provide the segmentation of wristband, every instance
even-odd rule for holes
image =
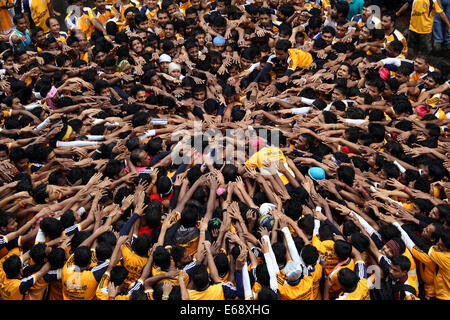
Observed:
[[[322,208],[320,206],[316,206],[315,211],[317,211],[322,212]]]
[[[164,294],[161,296],[164,297],[168,299],[169,299],[169,296]]]
[[[225,188],[219,188],[216,190],[216,194],[219,196],[220,196],[227,191],[226,190]]]

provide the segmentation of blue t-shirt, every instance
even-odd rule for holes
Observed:
[[[349,5],[349,10],[347,18],[350,22],[352,18],[352,17],[360,13],[361,15],[364,2],[364,0],[352,0],[352,1]]]

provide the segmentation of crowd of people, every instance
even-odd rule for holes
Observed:
[[[11,0],[0,0],[0,30],[0,300],[450,300],[450,141],[448,134],[450,97],[449,64],[430,62],[431,32],[435,16],[450,24],[438,0],[391,1],[213,0],[142,0],[95,0],[95,8],[84,7],[82,0],[69,0],[69,11],[65,20],[67,32],[63,32],[49,0],[23,0],[20,8]],[[412,12],[407,36],[397,29],[396,19],[409,6]]]

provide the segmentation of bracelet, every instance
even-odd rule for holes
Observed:
[[[335,124],[333,124],[333,130],[335,130]]]
[[[406,184],[403,189],[405,192],[407,188]]]
[[[24,206],[22,202],[20,201],[18,202],[21,207],[24,208]]]
[[[164,294],[161,296],[164,297],[168,299],[169,299],[169,296]]]

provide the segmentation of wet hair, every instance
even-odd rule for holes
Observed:
[[[300,255],[302,259],[306,265],[315,265],[315,263],[317,263],[319,257],[319,253],[317,249],[317,248],[310,244],[308,244],[304,246],[300,254]]]

